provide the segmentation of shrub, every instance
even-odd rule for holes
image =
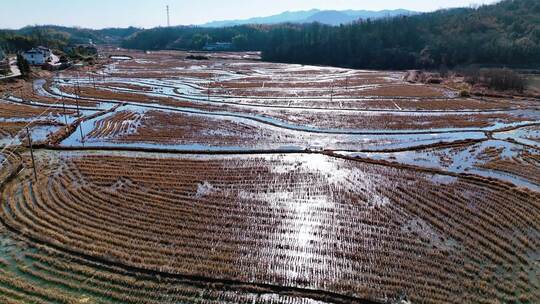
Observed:
[[[22,76],[26,78],[30,73],[31,70],[30,67],[29,63],[27,61],[22,55],[18,54],[17,55],[17,65],[22,75]]]
[[[199,55],[190,55],[186,57],[186,59],[191,60],[209,60],[209,58],[205,56]]]
[[[461,90],[459,94],[460,97],[470,97],[470,92],[466,90]]]
[[[501,91],[512,90],[523,92],[527,85],[526,79],[521,75],[509,69],[470,69],[465,71],[464,70],[465,79],[469,84],[473,85],[477,84],[484,85],[488,88]]]

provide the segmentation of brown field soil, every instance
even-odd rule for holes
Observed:
[[[16,137],[21,139],[26,137],[26,133],[24,129],[27,127],[31,129],[32,127],[37,126],[56,126],[60,125],[58,122],[46,120],[38,120],[30,122],[0,122],[0,139],[5,138],[14,138]]]
[[[386,130],[407,130],[449,128],[480,128],[492,126],[497,122],[506,123],[529,121],[532,118],[506,113],[452,114],[442,115],[421,114],[417,115],[396,115],[389,113],[358,113],[345,111],[333,112],[321,112],[295,109],[297,110],[275,109],[269,110],[237,107],[233,105],[216,105],[187,101],[183,101],[165,97],[150,97],[137,93],[112,91],[87,87],[81,87],[81,97],[94,97],[108,100],[129,101],[145,103],[158,103],[164,105],[189,107],[213,111],[227,111],[262,115],[297,124],[303,124],[323,128],[362,129],[371,130],[375,129]],[[429,101],[397,101],[377,102],[365,101],[362,107],[369,107],[374,103],[383,108],[390,107],[393,103],[395,110],[398,102],[406,107],[421,107],[425,105],[426,109],[435,107],[444,102],[428,100]],[[455,106],[449,105],[455,100],[448,100],[448,108],[464,106],[479,107],[486,106],[485,102],[474,100],[457,100]],[[508,106],[507,102],[489,103],[489,106]],[[313,106],[317,103],[298,103],[291,106]],[[329,104],[322,102],[318,104],[323,108]],[[281,105],[268,102],[261,104],[272,105]],[[352,107],[360,107],[359,103],[354,103]],[[350,105],[345,102],[340,105],[346,107]],[[290,104],[281,103],[282,106],[290,106]],[[330,114],[334,119],[328,119]]]
[[[269,116],[300,125],[307,125],[322,128],[354,129],[367,130],[424,130],[444,128],[480,128],[492,126],[497,122],[502,122],[506,123],[528,121],[530,118],[503,113],[471,114],[427,115],[404,115],[382,114],[378,113],[372,114],[360,114],[352,112],[335,112],[330,114],[326,112],[298,111],[275,110],[263,112],[263,115]]]
[[[407,145],[414,137],[410,138],[360,137],[344,134],[329,134],[291,131],[239,120],[187,114],[176,112],[167,112],[152,110],[142,113],[137,113],[130,110],[119,109],[116,114],[96,121],[94,129],[86,136],[85,140],[98,142],[124,144],[153,144],[155,149],[161,144],[170,146],[166,148],[171,149],[170,145],[188,145],[200,145],[206,147],[213,147],[233,149],[240,148],[251,150],[285,148],[310,148],[319,149],[323,147],[330,149],[368,149],[383,145]]]
[[[21,92],[16,91],[14,95],[23,99],[24,100],[38,101],[42,103],[47,103],[59,105],[62,105],[62,101],[66,106],[76,106],[78,103],[80,107],[96,107],[98,104],[95,102],[84,100],[77,100],[74,98],[62,97],[54,97],[42,96],[38,93],[33,90],[31,85],[29,83],[24,86],[24,90]],[[72,94],[76,91],[73,87],[67,87],[63,89],[64,93]],[[45,89],[49,90],[50,85],[50,81],[47,81],[44,86]]]
[[[32,159],[20,135],[21,146],[0,152],[0,304],[142,303],[269,304],[327,304],[364,303],[366,299],[395,304],[403,295],[412,303],[534,303],[539,297],[540,195],[530,184],[540,184],[540,156],[529,140],[538,140],[537,127],[528,122],[538,120],[537,103],[516,98],[452,98],[459,90],[433,85],[404,83],[402,72],[366,71],[260,62],[256,53],[204,53],[210,60],[185,60],[190,53],[173,51],[145,52],[111,49],[104,49],[104,59],[93,67],[59,72],[57,80],[50,72],[35,73],[36,78],[47,78],[46,91],[56,80],[65,93],[75,93],[74,80],[96,77],[97,84],[80,84],[82,97],[120,101],[113,104],[79,100],[80,106],[103,108],[61,128],[42,128],[37,132],[57,131],[35,146],[37,180],[33,176]],[[228,115],[207,115],[129,105],[130,102],[270,117],[297,125],[329,129],[353,129],[369,131],[425,131],[444,128],[481,128],[525,121],[528,126],[475,134],[461,139],[453,133],[390,136],[319,133],[293,130]],[[0,138],[15,137],[27,122],[41,113],[44,108],[2,102],[0,109]],[[194,97],[205,95],[207,87],[217,103],[150,95],[152,88],[122,82],[131,78],[150,83],[183,83],[202,89]],[[59,98],[39,96],[30,83],[19,80],[0,87],[0,94],[9,92],[35,102],[59,103]],[[33,125],[60,126],[62,110],[47,110],[48,119],[37,120]],[[405,112],[401,110],[492,110],[497,109],[520,111],[485,111],[472,114]],[[76,134],[82,121],[88,134],[77,143]],[[128,55],[134,59],[124,61],[109,59],[108,55]],[[183,154],[192,147],[209,150],[196,154]],[[67,105],[76,105],[76,99],[65,98]],[[377,154],[359,152],[387,148]],[[219,149],[238,149],[238,155]],[[508,134],[508,139],[497,139],[498,134]],[[307,153],[294,152],[301,148],[310,149]],[[117,92],[115,87],[136,92]]]
[[[496,121],[505,123],[526,121],[531,118],[514,116],[509,114],[444,115],[439,116],[427,115],[395,115],[389,114],[359,115],[353,112],[338,112],[332,113],[333,119],[329,120],[327,112],[296,111],[292,112],[284,110],[264,111],[251,111],[245,113],[257,114],[278,119],[292,124],[312,126],[325,129],[353,129],[370,131],[371,130],[416,130],[421,129],[425,130],[443,128],[482,128],[492,126]],[[199,142],[204,142],[203,138],[213,139],[225,142],[241,142],[247,138],[256,140],[265,138],[280,141],[286,140],[290,135],[284,131],[272,131],[280,137],[269,136],[263,129],[245,125],[241,126],[227,118],[207,118],[187,115],[180,113],[168,113],[157,111],[150,111],[143,121],[144,127],[139,130],[144,133],[151,132],[141,138],[156,139],[159,143],[165,136],[174,140],[177,134],[179,139],[190,138]],[[112,116],[108,122],[103,122],[95,128],[114,128],[122,125],[126,126],[132,124],[133,120],[127,119],[123,124],[124,116]],[[211,110],[236,110],[236,108],[226,107]],[[235,135],[242,139],[234,140]],[[231,133],[226,131],[231,127]],[[207,136],[212,133],[216,135]],[[257,135],[257,131],[262,133]],[[207,110],[204,106],[200,107]]]
[[[539,185],[540,185],[540,154],[533,153],[526,151],[522,151],[517,156],[510,158],[493,157],[486,163],[481,165],[482,168],[504,172],[518,176],[531,181]]]
[[[190,143],[207,144],[213,146],[227,145],[248,147],[263,143],[269,144],[274,142],[293,143],[297,138],[286,132],[279,132],[225,119],[217,119],[200,116],[151,110],[143,114],[127,111],[121,111],[112,116],[97,122],[94,130],[88,134],[88,139],[102,139],[125,143],[156,143],[167,144]]]
[[[264,304],[286,303],[291,304],[308,304],[313,303],[311,299],[292,294],[282,295],[260,287],[240,286],[226,286],[209,282],[169,278],[130,272],[117,267],[95,262],[66,253],[48,246],[38,246],[30,241],[14,237],[4,225],[0,223],[0,239],[7,250],[0,252],[0,302],[4,304],[39,303],[131,303],[160,304],[165,302],[184,303],[245,304],[257,303]],[[47,286],[43,288],[42,283],[47,281]]]
[[[41,116],[48,116],[59,117],[64,115],[64,111],[61,109],[48,109],[44,107],[39,107],[21,104],[0,101],[0,118],[4,119],[23,118],[21,119],[35,118]],[[75,112],[71,110],[66,110],[65,113],[66,115],[71,116],[75,114]]]
[[[37,182],[31,184],[24,181],[10,183],[3,194],[4,203],[0,217],[11,227],[41,242],[110,262],[165,274],[199,275],[217,278],[313,288],[373,298],[396,298],[404,292],[414,302],[478,302],[486,297],[516,300],[519,295],[530,300],[539,296],[534,274],[538,269],[531,254],[539,245],[540,223],[536,220],[540,215],[540,197],[535,193],[522,191],[493,182],[488,183],[435,175],[314,155],[216,158],[168,158],[73,154],[54,155],[45,153],[38,156],[40,174]]]
[[[111,89],[118,88],[134,90],[144,92],[149,92],[153,90],[150,87],[146,86],[130,84],[126,83],[115,83],[107,82],[109,83],[99,85],[99,88],[106,88]]]
[[[173,98],[165,97],[150,97],[133,92],[122,92],[90,87],[80,87],[80,96],[84,98],[96,98],[105,100],[109,100],[121,102],[135,102],[153,104],[158,104],[168,106],[185,107],[198,108],[208,110],[213,110],[217,111],[222,110],[225,106],[202,104],[185,100],[177,100]],[[63,89],[63,91],[71,91],[68,87],[67,89]]]

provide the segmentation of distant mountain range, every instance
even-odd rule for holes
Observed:
[[[377,11],[359,10],[345,10],[341,11],[329,10],[322,10],[315,9],[307,11],[300,11],[292,12],[288,11],[280,14],[266,17],[258,17],[240,20],[233,20],[215,21],[200,25],[203,27],[224,27],[249,24],[275,24],[291,22],[292,23],[308,23],[317,22],[330,25],[337,25],[350,23],[360,19],[378,19],[386,17],[392,17],[402,15],[410,15],[417,14],[417,12],[402,9]]]

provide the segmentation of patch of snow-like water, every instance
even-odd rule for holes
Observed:
[[[303,280],[312,282],[317,280],[305,265],[313,265],[312,261],[317,257],[317,272],[324,273],[332,273],[338,277],[332,279],[339,280],[339,274],[333,273],[331,257],[321,256],[319,251],[321,247],[321,231],[330,238],[339,231],[328,227],[337,227],[339,220],[336,215],[342,203],[331,189],[344,188],[353,192],[364,192],[367,199],[366,203],[369,207],[384,206],[391,203],[390,199],[379,192],[376,186],[382,183],[392,183],[384,177],[363,171],[341,160],[324,155],[314,154],[303,154],[301,155],[289,155],[271,156],[269,160],[277,160],[269,168],[276,178],[276,182],[269,181],[271,191],[254,192],[243,190],[240,196],[246,199],[257,200],[268,204],[280,214],[286,215],[278,222],[280,226],[269,239],[270,245],[263,247],[260,254],[268,259],[271,266],[275,256],[285,255],[295,260],[295,264],[285,268],[270,267],[266,270],[273,275],[284,276],[290,281]],[[291,173],[299,179],[298,183],[302,186],[291,189],[281,186]],[[320,182],[321,192],[317,189]],[[337,244],[338,248],[343,245]]]
[[[418,217],[415,217],[406,222],[401,228],[402,232],[409,233],[413,233],[418,236],[430,240],[430,244],[431,244],[440,248],[449,249],[453,249],[458,244],[456,240],[451,238],[445,238],[433,227],[430,224]]]
[[[514,130],[503,132],[498,132],[493,134],[493,138],[499,139],[503,140],[510,139],[523,144],[540,148],[540,126],[532,126],[528,127],[519,128]]]
[[[113,55],[108,57],[110,58],[110,59],[123,61],[127,60],[131,60],[134,58],[130,56],[120,55]]]
[[[195,195],[197,198],[201,198],[210,194],[214,191],[214,186],[207,181],[202,182],[204,183],[199,183],[197,186],[197,190]]]
[[[484,139],[486,135],[482,132],[465,132],[422,134],[368,134],[359,134],[343,132],[328,132],[314,128],[309,128],[291,124],[270,118],[262,117],[255,119],[250,115],[236,114],[225,112],[210,112],[194,109],[180,110],[174,107],[168,110],[164,107],[158,107],[160,111],[168,111],[206,117],[213,120],[218,119],[223,119],[268,130],[275,130],[276,134],[280,132],[290,133],[290,135],[308,140],[291,143],[299,149],[314,149],[318,150],[329,149],[333,150],[346,148],[347,149],[369,150],[373,151],[405,148],[442,142],[452,142],[465,139]],[[217,147],[210,144],[198,144],[188,145],[184,144],[174,145],[153,144],[149,143],[140,143],[140,147],[169,149],[212,150],[246,150],[245,147]],[[89,146],[114,146],[137,147],[138,143],[115,143],[98,140],[85,140],[84,145]],[[94,129],[97,121],[115,114],[109,114],[81,123],[83,137]],[[82,144],[81,136],[75,133],[81,133],[80,129],[62,142],[62,146],[78,146]],[[286,145],[290,148],[291,144],[282,145],[279,141],[275,143],[262,143],[263,149],[283,149]],[[144,111],[152,108],[147,105],[139,105],[130,104],[124,108],[133,111]],[[249,147],[247,150],[262,149],[260,147]],[[313,144],[318,142],[317,147]]]
[[[438,169],[455,173],[469,173],[476,174],[481,176],[494,178],[513,183],[519,186],[526,187],[538,191],[540,190],[540,185],[535,184],[521,177],[504,172],[487,169],[480,167],[491,159],[483,153],[490,149],[496,149],[500,158],[504,159],[518,156],[519,152],[523,151],[524,147],[507,142],[498,140],[489,140],[479,143],[464,147],[457,147],[438,149],[430,149],[393,152],[339,152],[339,154],[348,156],[381,160],[428,168]]]
[[[30,135],[32,142],[38,142],[45,141],[49,135],[59,130],[62,126],[40,125],[37,125],[29,127]],[[0,138],[0,147],[12,146],[23,145],[28,145],[28,140],[25,129],[21,129],[15,137],[8,136]]]

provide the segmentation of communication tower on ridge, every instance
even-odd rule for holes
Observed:
[[[170,27],[170,16],[169,9],[169,5],[166,6],[167,18],[167,27]]]

